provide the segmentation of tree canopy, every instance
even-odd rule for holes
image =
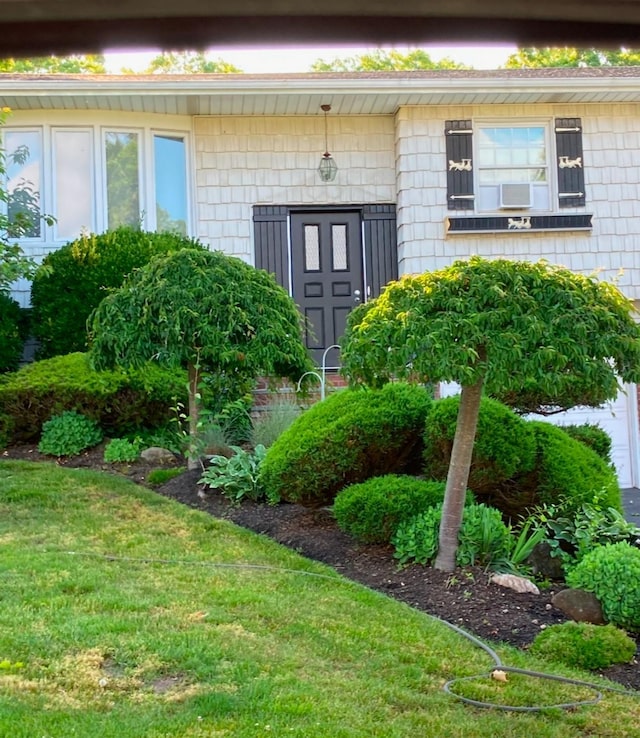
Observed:
[[[525,47],[510,55],[505,63],[504,68],[510,69],[554,67],[558,68],[581,67],[627,66],[640,65],[640,50],[635,50],[622,48],[614,49],[579,48],[569,47]]]
[[[379,297],[351,312],[342,348],[343,370],[353,383],[379,386],[394,377],[413,379],[424,382],[452,381],[462,385],[460,408],[447,484],[437,567],[450,570],[455,566],[455,555],[482,391],[495,396],[534,387],[539,394],[555,398],[575,382],[594,391],[602,401],[616,397],[620,380],[631,382],[640,381],[640,328],[633,318],[634,307],[615,285],[543,262],[516,262],[472,257],[439,271],[405,277],[389,285]]]
[[[285,377],[297,382],[303,374],[313,368],[301,338],[301,317],[293,300],[268,272],[256,269],[237,258],[205,250],[186,249],[164,256],[159,256],[131,275],[121,288],[108,295],[100,304],[90,320],[90,341],[92,362],[97,369],[116,366],[139,367],[152,360],[170,366],[187,368],[189,375],[189,418],[191,439],[195,440],[198,425],[199,403],[199,376],[202,371],[254,378],[261,376]],[[190,465],[198,462],[190,457]]]
[[[426,51],[421,49],[416,49],[404,54],[396,50],[378,50],[351,57],[341,58],[336,58],[330,61],[319,59],[312,64],[310,71],[315,72],[341,72],[400,71],[444,69],[466,69],[470,68],[447,58],[435,62]]]
[[[0,59],[0,73],[57,74],[102,74],[106,72],[104,55],[79,55],[38,57],[17,59],[13,58]]]
[[[242,70],[221,59],[210,59],[204,52],[186,51],[166,51],[152,59],[142,73],[147,74],[192,74],[241,73]],[[123,70],[127,73],[132,73],[128,70]]]

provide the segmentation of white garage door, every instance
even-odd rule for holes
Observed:
[[[638,415],[635,385],[625,385],[624,390],[620,392],[616,400],[601,408],[577,408],[567,412],[548,417],[532,415],[528,418],[543,420],[558,425],[581,424],[587,423],[600,425],[612,438],[612,460],[616,469],[620,486],[624,488],[639,486],[638,471]],[[459,385],[441,384],[441,397],[459,393]]]

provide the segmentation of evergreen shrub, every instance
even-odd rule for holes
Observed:
[[[39,344],[39,359],[87,350],[87,318],[111,289],[120,287],[128,274],[149,262],[152,257],[185,248],[206,248],[197,241],[169,232],[147,232],[124,226],[98,235],[92,234],[84,235],[48,255],[43,262],[43,268],[37,271],[32,284],[31,300],[33,308],[32,331]]]
[[[519,473],[533,470],[536,457],[535,437],[528,423],[506,406],[495,400],[483,396],[481,403],[468,486],[478,497],[492,493],[497,486]],[[435,479],[446,479],[453,445],[460,399],[459,395],[435,401],[427,417],[424,435],[424,452],[425,474]]]
[[[73,411],[66,411],[56,416],[43,424],[41,439],[37,449],[43,454],[60,457],[77,455],[83,450],[95,446],[102,441],[103,434],[97,423],[93,420]]]
[[[79,412],[96,421],[109,437],[119,437],[138,429],[158,427],[169,421],[176,397],[186,401],[186,371],[170,370],[151,363],[140,370],[95,371],[91,368],[86,354],[75,353],[33,363],[12,374],[5,375],[0,385],[0,417],[5,416],[10,427],[10,442],[29,442],[39,438],[43,423],[66,410]]]
[[[15,371],[18,367],[22,356],[24,342],[27,337],[26,323],[24,313],[17,302],[8,295],[0,291],[0,373]]]
[[[600,602],[605,619],[610,623],[636,632],[640,631],[640,550],[625,541],[595,548],[589,553],[567,574],[566,581],[570,587],[592,592]]]
[[[338,492],[345,487],[373,477],[393,473],[414,472],[419,466],[422,430],[431,400],[429,393],[421,386],[398,383],[391,383],[378,390],[346,389],[331,395],[304,412],[270,447],[261,468],[261,482],[268,499],[278,499],[312,506],[332,504]]]
[[[611,463],[612,440],[608,433],[602,428],[596,424],[585,423],[578,425],[564,425],[560,427],[573,438],[583,443],[598,454],[605,462]]]
[[[568,621],[560,624],[552,625],[539,633],[531,644],[530,651],[534,655],[570,666],[590,670],[604,669],[614,664],[630,662],[636,651],[636,642],[623,631],[610,624],[602,626],[589,623]]]
[[[334,501],[333,513],[339,528],[363,543],[389,543],[400,522],[416,516],[428,508],[443,502],[446,483],[419,479],[413,476],[391,474],[369,479],[361,483],[348,486],[339,492]]]

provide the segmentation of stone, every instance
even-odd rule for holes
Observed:
[[[176,458],[174,454],[167,449],[161,447],[153,446],[142,451],[140,455],[142,460],[150,464],[165,465],[175,463]]]
[[[606,623],[603,614],[601,604],[593,593],[578,589],[572,589],[568,588],[560,591],[552,597],[552,604],[569,618],[577,622],[586,622],[598,625]]]
[[[534,575],[554,581],[561,581],[565,578],[561,558],[551,556],[551,547],[547,542],[543,541],[536,545],[525,563],[531,567]]]
[[[520,593],[525,593],[540,594],[538,587],[532,582],[526,578],[511,574],[493,574],[490,578],[490,582],[494,583],[513,590]]]

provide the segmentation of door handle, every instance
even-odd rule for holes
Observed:
[[[360,290],[356,289],[353,293],[355,303],[359,303],[361,300],[360,296],[361,294]]]

